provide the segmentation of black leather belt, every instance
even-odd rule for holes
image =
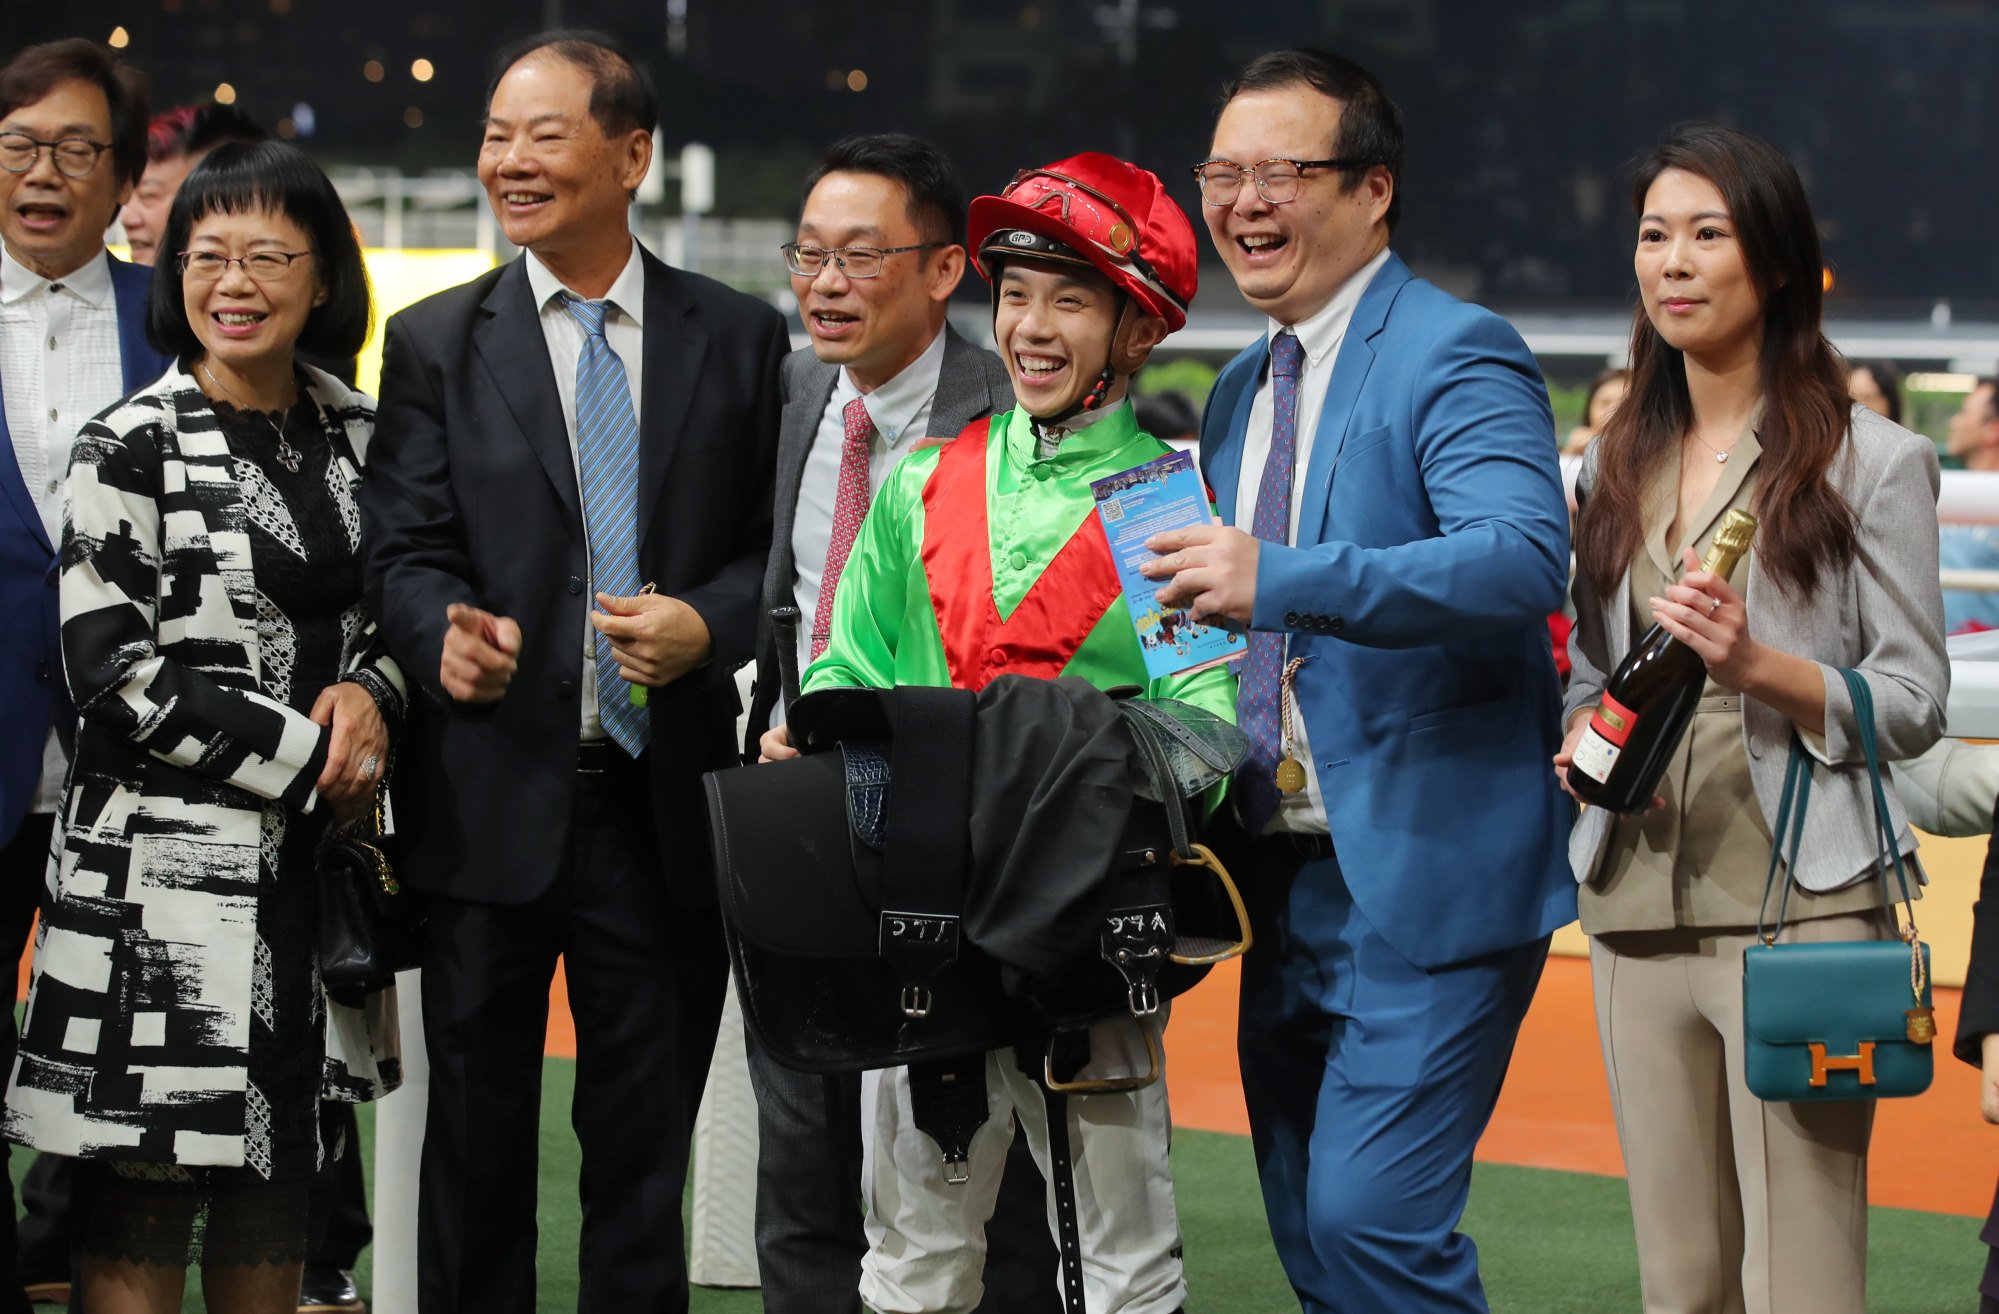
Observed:
[[[1298,832],[1272,832],[1258,838],[1254,843],[1256,854],[1261,859],[1310,861],[1326,859],[1335,855],[1329,834]]]
[[[636,762],[615,741],[606,738],[601,740],[581,741],[578,748],[577,773],[584,776],[598,776],[633,766]]]

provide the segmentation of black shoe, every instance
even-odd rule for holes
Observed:
[[[366,1307],[356,1289],[349,1271],[326,1265],[308,1265],[304,1268],[298,1306],[299,1314],[365,1314]]]

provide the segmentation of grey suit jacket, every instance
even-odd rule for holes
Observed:
[[[1936,507],[1940,468],[1933,444],[1856,404],[1846,449],[1828,472],[1833,486],[1855,510],[1859,534],[1856,558],[1843,567],[1824,572],[1810,596],[1796,597],[1768,578],[1753,550],[1743,591],[1752,636],[1773,648],[1818,662],[1826,683],[1825,735],[1811,756],[1812,796],[1794,878],[1813,891],[1833,890],[1871,873],[1878,851],[1873,804],[1850,696],[1837,669],[1858,669],[1874,696],[1880,754],[1886,763],[1920,754],[1939,739],[1951,672],[1943,643]],[[1580,573],[1573,586],[1578,620],[1568,647],[1573,670],[1562,716],[1594,703],[1631,641],[1627,574],[1612,597],[1600,596]],[[1743,699],[1742,728],[1756,797],[1774,830],[1793,726],[1781,712],[1754,699]],[[1608,812],[1585,807],[1570,837],[1570,860],[1579,883],[1594,873],[1611,825]],[[1901,803],[1892,789],[1886,795],[1902,853],[1917,847]],[[1597,470],[1592,456],[1578,479],[1578,500],[1585,500]]]
[[[748,759],[755,760],[759,735],[767,728],[779,691],[775,640],[767,617],[771,608],[794,603],[796,568],[792,542],[797,504],[805,467],[820,421],[838,380],[839,367],[821,362],[809,347],[793,351],[781,364],[784,405],[781,413],[772,546],[764,579],[757,651],[757,672],[744,748]],[[1005,367],[994,353],[972,344],[947,323],[938,387],[931,406],[927,437],[955,438],[973,421],[1010,409],[1016,401]]]

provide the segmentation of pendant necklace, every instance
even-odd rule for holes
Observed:
[[[289,417],[289,408],[282,410],[278,420],[272,420],[267,413],[255,410],[242,402],[221,383],[203,361],[197,366],[210,383],[241,411],[258,415],[271,425],[276,435],[278,444],[275,456],[279,463],[290,473],[295,474],[299,472],[304,455],[287,440],[284,429]]]
[[[1708,442],[1696,431],[1690,431],[1697,442],[1714,454],[1715,460],[1719,463],[1727,463],[1733,448],[1725,449],[1717,448]]]

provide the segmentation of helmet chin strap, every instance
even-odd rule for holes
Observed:
[[[1055,415],[1046,417],[1030,417],[1033,432],[1040,438],[1044,427],[1060,428],[1079,415],[1100,408],[1119,377],[1114,361],[1120,340],[1126,330],[1131,301],[1129,295],[1120,290],[1118,294],[1118,312],[1108,347],[1106,361],[1090,391]]]

